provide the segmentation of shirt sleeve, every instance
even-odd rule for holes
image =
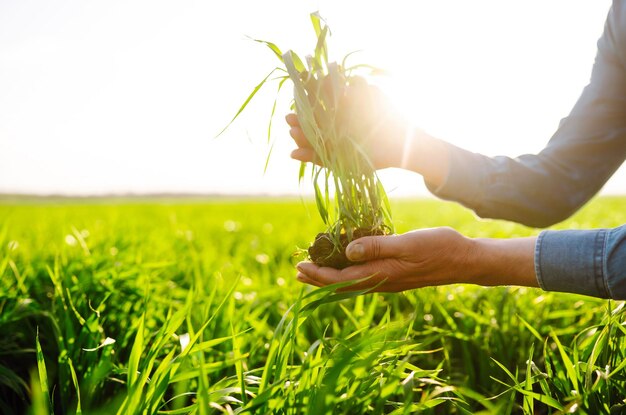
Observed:
[[[501,156],[493,158],[470,152],[448,144],[450,168],[446,179],[442,185],[436,188],[426,183],[431,192],[441,198],[458,202],[475,211],[479,216],[510,220],[536,227],[549,226],[568,217],[590,199],[619,167],[626,157],[626,7],[624,2],[615,1],[609,12],[603,34],[598,43],[598,49],[590,80],[568,117],[561,121],[557,130],[543,150],[537,155],[526,154],[516,158]]]
[[[626,299],[626,224],[620,227],[611,229],[585,230],[561,230],[557,231],[549,230],[541,232],[537,240],[535,250],[535,268],[538,281],[541,288],[547,291],[554,291],[575,293],[603,298],[609,298],[620,300]]]

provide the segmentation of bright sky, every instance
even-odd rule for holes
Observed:
[[[273,41],[284,50],[292,49],[304,56],[312,51],[315,40],[307,15],[318,9],[334,31],[329,43],[331,56],[338,60],[352,50],[363,50],[358,60],[388,69],[392,74],[383,86],[416,124],[432,134],[473,151],[514,156],[539,151],[554,132],[560,119],[567,115],[589,78],[591,67],[610,1],[566,0],[507,2],[495,0],[457,1],[309,1],[277,0],[261,1],[88,1],[4,0],[0,2],[0,192],[90,194],[128,192],[300,193],[297,180],[298,163],[287,157],[292,147],[283,119],[289,97],[282,98],[274,125],[275,146],[267,173],[262,174],[267,152],[266,127],[275,93],[274,86],[263,91],[240,119],[219,139],[212,138],[226,124],[254,86],[276,65],[275,57],[261,45],[248,40],[245,35]],[[392,195],[414,195],[427,193],[418,175],[390,170],[382,173],[383,181]],[[626,173],[623,167],[603,191],[626,194]]]

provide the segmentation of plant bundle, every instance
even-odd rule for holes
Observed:
[[[231,122],[239,115],[262,86],[269,80],[278,81],[278,92],[288,79],[294,84],[292,105],[304,134],[317,157],[316,163],[311,163],[311,176],[317,209],[327,229],[324,233],[319,233],[308,251],[311,260],[321,266],[344,268],[352,263],[345,257],[345,248],[352,240],[369,235],[385,235],[393,232],[389,201],[365,148],[364,137],[354,136],[349,122],[343,114],[347,89],[354,83],[363,81],[356,72],[365,69],[375,69],[367,65],[346,66],[347,55],[340,64],[328,60],[327,37],[331,34],[328,26],[318,13],[312,13],[310,17],[317,39],[314,53],[303,60],[291,49],[284,53],[273,43],[254,39],[268,46],[283,64],[270,72],[248,97]],[[304,162],[299,171],[299,181],[304,180],[307,168]],[[271,128],[271,118],[268,132],[268,141]],[[276,100],[272,112],[272,118],[276,107]],[[271,78],[277,72],[283,74]]]

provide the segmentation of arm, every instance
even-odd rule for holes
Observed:
[[[308,262],[299,262],[297,278],[301,281],[317,286],[323,286],[335,283],[369,278],[346,289],[355,290],[376,286],[375,291],[394,292],[423,287],[456,283],[466,283],[490,286],[498,285],[539,286],[545,290],[575,293],[604,298],[626,299],[626,225],[612,229],[589,230],[545,231],[537,237],[502,239],[481,238],[477,239],[468,238],[449,228],[439,228],[419,230],[395,236],[374,236],[357,239],[348,245],[346,252],[350,260],[364,262],[341,270],[317,266]]]
[[[345,251],[352,261],[363,261],[363,263],[340,270],[318,266],[309,262],[301,262],[298,266],[298,280],[318,286],[372,277],[348,288],[352,290],[367,288],[380,284],[375,291],[396,292],[420,287],[460,283],[467,283],[483,285],[516,285],[538,287],[534,266],[535,237],[512,239],[470,239],[449,228],[434,228],[414,231],[400,235],[364,237],[352,242]]]
[[[609,14],[604,33],[598,44],[598,52],[591,79],[569,116],[564,119],[544,150],[536,155],[523,155],[515,159],[503,156],[491,158],[467,151],[435,138],[419,130],[408,130],[408,124],[395,115],[380,92],[374,88],[361,85],[349,89],[342,105],[348,109],[354,135],[367,138],[372,163],[378,168],[399,167],[412,170],[422,175],[431,192],[444,199],[456,201],[474,210],[479,216],[511,220],[531,226],[544,227],[565,219],[591,198],[617,169],[626,157],[626,11],[620,2],[615,2]],[[286,121],[293,127],[290,133],[300,147],[292,152],[292,157],[302,161],[313,161],[315,157],[299,127],[295,115],[289,115]]]
[[[536,155],[524,155],[514,159],[506,157],[491,158],[470,152],[448,144],[447,177],[442,181],[431,181],[426,170],[424,176],[430,190],[439,197],[457,201],[474,210],[479,216],[512,220],[528,225],[540,227],[547,226],[565,219],[591,198],[622,163],[626,156],[626,10],[622,2],[614,2],[606,23],[604,34],[598,43],[598,51],[590,82],[584,91],[568,117],[564,119],[544,150]],[[421,146],[422,151],[429,152],[427,146]],[[418,163],[415,170],[419,172],[422,168]]]

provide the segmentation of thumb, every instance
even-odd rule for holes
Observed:
[[[349,260],[354,261],[366,261],[388,257],[397,256],[399,247],[397,243],[397,237],[393,235],[388,235],[386,236],[368,236],[357,239],[348,244],[346,248],[346,255]]]

